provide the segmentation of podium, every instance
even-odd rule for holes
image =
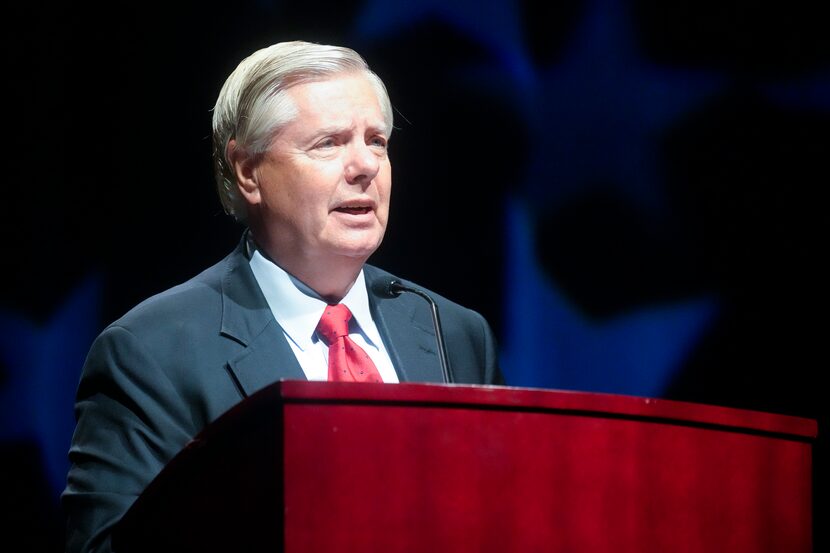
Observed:
[[[412,384],[391,385],[282,381],[262,390],[217,419],[173,459],[138,499],[112,534],[115,551],[327,552],[588,552],[592,553],[739,552],[809,553],[812,546],[812,447],[818,429],[814,420],[705,405],[624,396],[487,386]]]

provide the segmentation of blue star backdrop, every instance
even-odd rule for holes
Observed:
[[[257,48],[282,40],[301,39],[347,45],[359,50],[386,82],[397,113],[391,153],[396,176],[390,229],[373,262],[484,313],[499,335],[503,368],[509,385],[641,395],[772,411],[829,420],[818,376],[827,367],[822,320],[826,317],[825,220],[819,195],[830,179],[830,40],[814,3],[797,1],[766,8],[740,1],[658,2],[654,0],[484,0],[359,0],[313,3],[258,0],[233,3],[138,3],[105,9],[47,2],[9,7],[5,40],[9,139],[5,167],[11,198],[3,223],[7,281],[0,305],[0,429],[8,531],[2,537],[18,551],[61,550],[62,522],[57,499],[64,484],[74,393],[85,352],[100,329],[142,299],[186,279],[223,256],[237,241],[241,229],[225,217],[213,193],[210,157],[210,110],[223,80],[241,58]],[[827,505],[826,439],[816,443],[815,505],[817,522]],[[816,549],[828,541],[816,523]]]

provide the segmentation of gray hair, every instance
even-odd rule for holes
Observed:
[[[264,154],[279,131],[297,115],[297,108],[285,91],[298,84],[327,79],[345,73],[363,72],[375,89],[387,127],[387,135],[392,133],[393,113],[386,87],[361,56],[349,48],[317,44],[301,41],[281,42],[259,50],[243,60],[225,81],[213,111],[213,150],[214,168],[218,194],[226,212],[242,222],[247,218],[246,207],[239,193],[233,165],[228,152],[229,141],[236,139],[235,148],[251,158]]]

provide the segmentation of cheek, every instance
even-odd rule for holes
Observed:
[[[284,202],[298,218],[303,214],[327,214],[334,188],[329,183],[330,179],[326,173],[318,170],[317,172],[311,171],[298,172],[291,181],[290,186],[285,186],[283,192],[286,196]]]
[[[385,166],[381,171],[376,180],[378,184],[378,192],[382,203],[388,208],[389,201],[391,196],[392,180],[391,166],[387,159]]]

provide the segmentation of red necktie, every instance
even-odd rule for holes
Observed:
[[[317,332],[329,347],[328,366],[328,381],[383,382],[376,367],[366,352],[362,349],[349,338],[349,322],[352,317],[350,310],[343,304],[327,306],[317,326]]]

